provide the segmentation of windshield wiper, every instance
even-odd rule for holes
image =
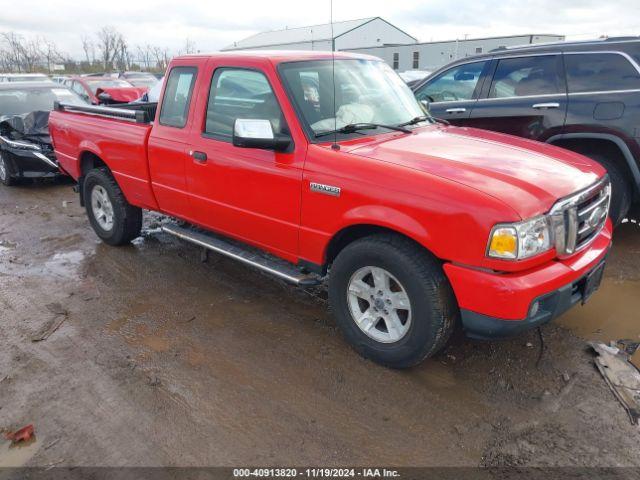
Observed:
[[[348,134],[349,133],[354,133],[363,130],[382,128],[391,130],[398,131],[405,133],[412,133],[412,131],[406,128],[401,125],[389,125],[373,123],[351,123],[344,126],[335,130],[320,132],[315,134],[315,138],[331,135],[338,133]]]
[[[445,119],[443,119],[436,117],[431,117],[434,122],[443,124],[449,126],[451,125],[451,123]]]
[[[432,117],[425,115],[421,115],[423,116],[418,116],[408,121],[401,123],[397,126],[402,127],[403,127],[417,124],[426,121],[433,121]]]
[[[429,121],[433,123],[441,123],[447,125],[451,124],[446,120],[427,115],[421,115],[423,116],[418,116],[406,122],[398,124],[399,127],[403,127],[420,123],[425,121]]]

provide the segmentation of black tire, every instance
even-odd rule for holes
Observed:
[[[17,180],[14,175],[15,175],[12,161],[8,158],[6,153],[0,150],[0,181],[3,185],[8,186],[13,186],[17,184]]]
[[[636,223],[640,223],[640,203],[635,203],[630,209],[629,213],[627,214],[627,218],[636,222]]]
[[[140,235],[142,224],[142,210],[129,204],[108,169],[104,168],[91,170],[86,176],[83,185],[83,195],[86,211],[92,227],[98,236],[106,243],[113,246],[127,245],[132,240]],[[103,228],[97,220],[92,207],[92,191],[99,186],[105,190],[112,207],[113,215],[113,226],[109,229]]]
[[[588,156],[602,165],[607,171],[611,182],[612,192],[610,211],[610,216],[614,226],[618,226],[627,215],[631,206],[633,195],[633,189],[630,181],[625,174],[624,170],[613,160],[602,154],[598,153],[589,153]]]
[[[438,352],[447,342],[459,318],[459,309],[452,289],[442,269],[440,262],[427,251],[406,238],[390,234],[380,234],[357,240],[343,249],[332,264],[329,282],[329,302],[337,322],[347,341],[364,357],[391,368],[407,368],[415,365]],[[368,266],[380,267],[392,274],[404,288],[411,304],[411,321],[407,331],[402,338],[392,343],[384,343],[373,339],[356,324],[349,307],[348,290],[351,277],[362,268]]]

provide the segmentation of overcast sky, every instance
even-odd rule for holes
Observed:
[[[183,47],[186,37],[190,38],[201,52],[213,51],[260,31],[324,23],[330,20],[330,0],[239,0],[218,2],[201,0],[110,0],[106,1],[36,0],[0,0],[0,31],[13,31],[28,36],[43,35],[54,41],[62,51],[78,58],[83,56],[80,41],[81,35],[91,35],[102,26],[111,25],[124,34],[131,46],[149,43],[176,51]],[[517,34],[536,33],[564,34],[574,39],[594,38],[600,35],[640,35],[640,0],[504,0],[494,1],[472,0],[398,0],[334,0],[334,21],[380,16],[422,41]]]

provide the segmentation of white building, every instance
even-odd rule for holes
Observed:
[[[368,54],[381,58],[395,69],[401,72],[409,70],[421,70],[432,71],[454,60],[477,54],[486,53],[496,48],[516,46],[537,43],[564,41],[565,37],[561,35],[549,34],[527,34],[529,35],[506,36],[420,43],[416,43],[409,45],[391,45],[375,47],[348,48],[344,49],[357,53]]]
[[[337,22],[333,22],[333,29],[331,24],[325,24],[272,31],[262,32],[234,43],[222,49],[223,51],[267,49],[272,50],[347,50],[368,47],[374,47],[392,44],[415,44],[418,40],[378,16],[364,19]]]

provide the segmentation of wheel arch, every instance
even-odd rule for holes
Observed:
[[[77,180],[79,197],[81,206],[85,206],[83,191],[84,179],[88,172],[93,169],[103,167],[109,168],[99,155],[93,151],[85,148],[79,155],[79,175]]]
[[[343,227],[332,236],[325,249],[324,259],[321,271],[326,272],[328,268],[342,250],[350,244],[358,240],[369,236],[385,234],[390,234],[405,238],[421,248],[433,254],[433,253],[425,244],[426,232],[419,232],[407,231],[404,229],[372,222],[364,222],[360,223],[354,223]]]
[[[80,174],[81,178],[85,176],[87,172],[95,168],[105,167],[109,168],[99,155],[90,150],[85,150],[81,152],[79,158]]]
[[[571,133],[555,135],[546,140],[547,143],[586,155],[589,147],[594,147],[599,148],[599,151],[608,152],[615,151],[619,156],[613,159],[619,163],[632,180],[634,194],[637,195],[640,190],[640,168],[628,146],[621,137],[611,134],[610,133]]]

